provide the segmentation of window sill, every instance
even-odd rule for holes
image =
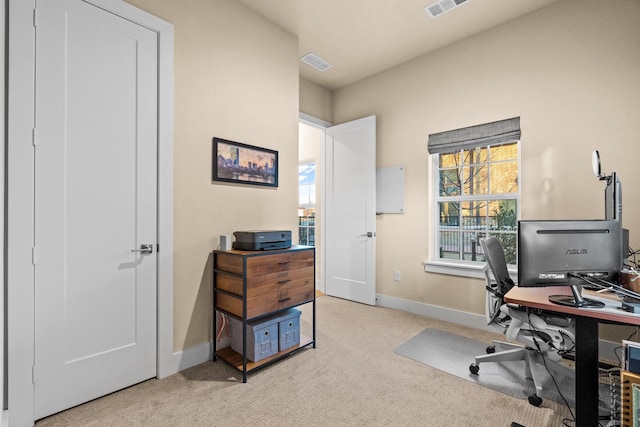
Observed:
[[[425,272],[442,274],[474,278],[485,279],[485,276],[483,272],[484,264],[473,264],[451,263],[435,261],[424,261],[424,270]],[[517,270],[513,268],[508,269],[510,277],[517,277]]]

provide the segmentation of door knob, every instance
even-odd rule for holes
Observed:
[[[359,235],[362,237],[373,237],[374,235],[374,233],[372,232],[368,232],[365,234]]]
[[[132,249],[131,252],[139,252],[142,254],[152,254],[153,252],[153,245],[151,244],[141,244],[140,249]]]

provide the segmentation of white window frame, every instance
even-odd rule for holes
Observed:
[[[439,194],[440,177],[439,172],[439,159],[440,153],[430,154],[430,160],[429,164],[431,180],[431,184],[429,188],[429,202],[431,206],[429,226],[430,234],[429,243],[430,251],[428,260],[424,262],[424,270],[427,272],[467,277],[484,278],[483,270],[485,263],[477,261],[457,260],[450,260],[438,258],[439,250],[439,202],[443,200]],[[490,195],[492,194],[481,195],[480,199],[484,200],[488,198],[492,200],[516,200],[517,208],[516,221],[521,220],[521,189],[522,185],[521,178],[522,174],[521,163],[521,140],[514,140],[517,144],[518,191],[514,193]],[[477,200],[479,196],[461,196],[458,200],[464,201],[469,200]],[[517,275],[517,265],[508,265],[509,271],[512,275]],[[504,145],[504,142],[493,144],[489,144],[485,147],[495,145]]]

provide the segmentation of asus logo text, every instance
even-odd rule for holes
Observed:
[[[566,251],[565,255],[583,255],[588,253],[587,249],[586,248],[582,249],[571,249],[571,248]]]

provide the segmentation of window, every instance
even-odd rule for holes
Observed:
[[[445,260],[484,261],[478,240],[489,235],[496,235],[503,245],[508,264],[516,264],[516,240],[519,197],[518,172],[518,142],[509,143],[465,150],[452,153],[443,153],[438,156],[437,235],[438,258]]]
[[[299,165],[299,206],[298,210],[299,226],[299,245],[315,246],[315,220],[316,198],[316,185],[315,176],[316,166],[315,162],[304,163]]]
[[[485,261],[479,241],[484,237],[494,235],[502,242],[508,264],[516,265],[517,256],[517,221],[519,217],[519,197],[520,193],[519,176],[519,118],[438,134],[430,135],[429,150],[433,154],[434,234],[434,249],[431,258],[432,262],[460,267],[482,265]],[[505,131],[505,121],[508,130],[517,126],[517,132]],[[498,135],[491,139],[487,134]],[[501,127],[495,128],[496,123],[500,123]],[[488,132],[486,126],[493,127]],[[441,137],[446,134],[447,140]]]

